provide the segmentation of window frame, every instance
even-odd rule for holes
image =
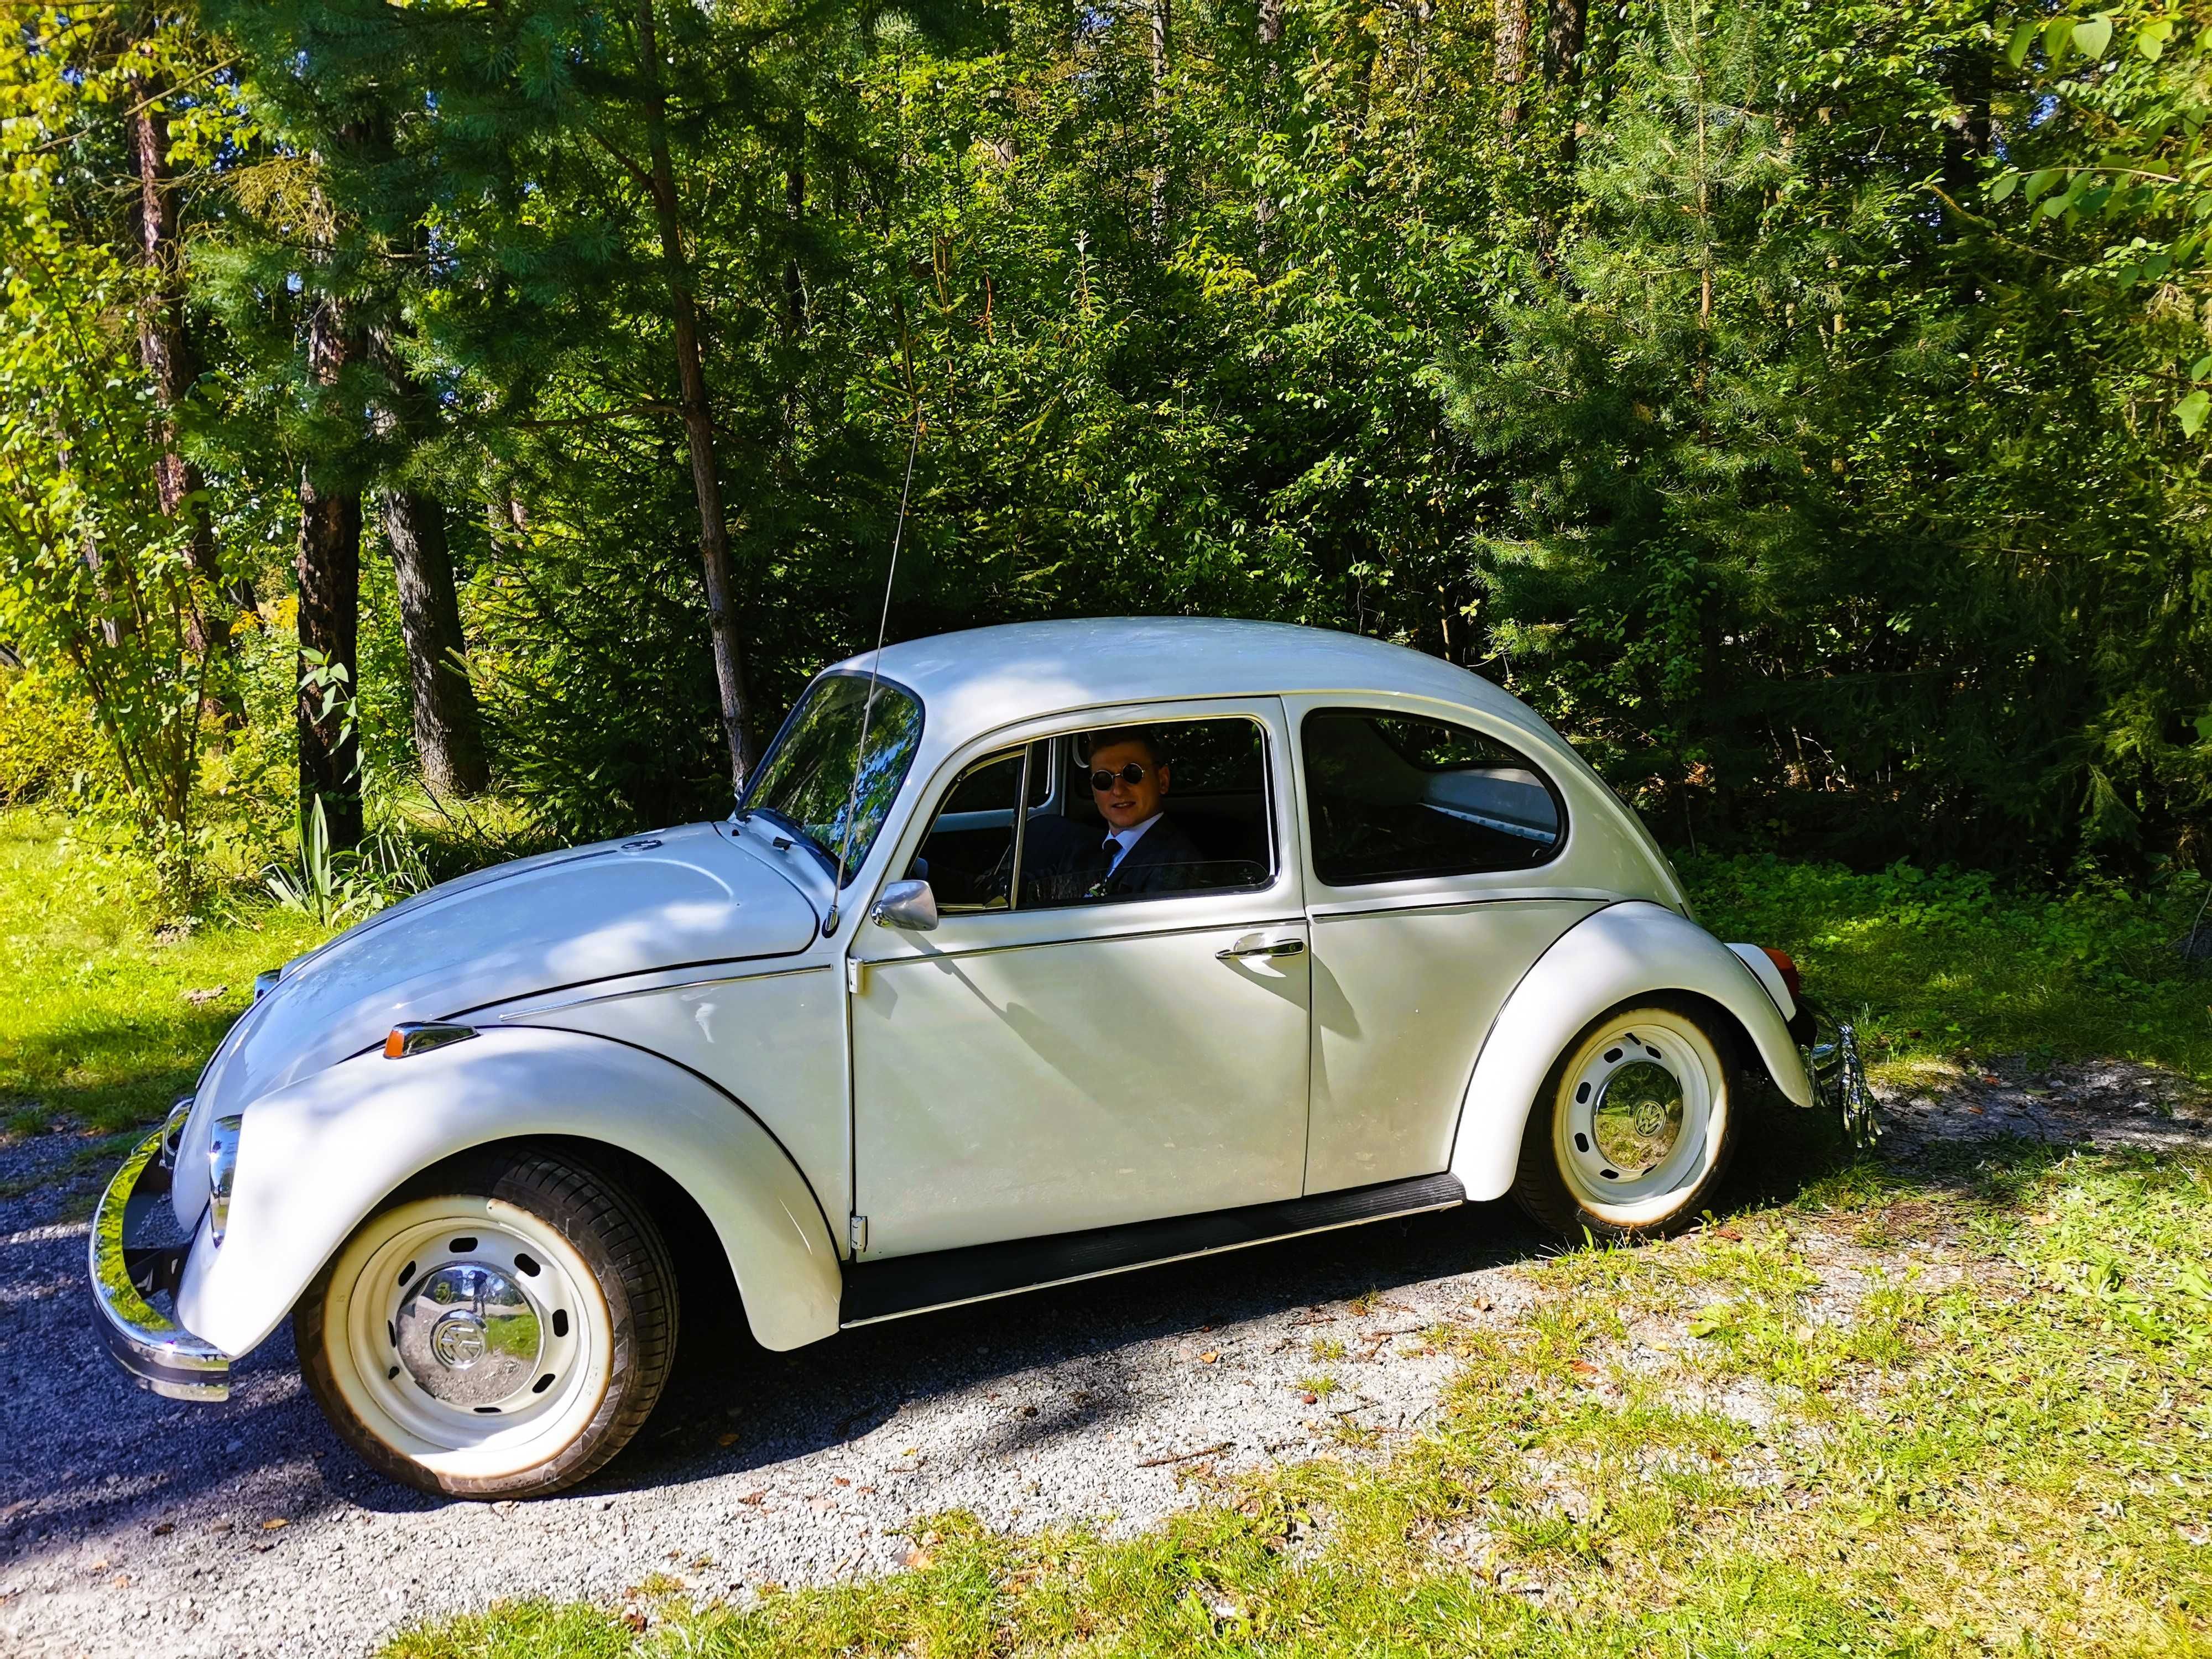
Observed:
[[[1414,708],[1378,700],[1355,705],[1334,699],[1342,694],[1320,693],[1304,697],[1286,709],[1299,770],[1299,830],[1304,842],[1308,873],[1316,886],[1332,893],[1367,894],[1377,890],[1404,890],[1413,885],[1509,880],[1555,866],[1566,854],[1573,827],[1565,797],[1552,771],[1520,743],[1492,730],[1468,710],[1427,706]],[[1471,870],[1412,872],[1339,882],[1322,872],[1313,813],[1317,793],[1306,759],[1306,723],[1315,716],[1345,716],[1420,721],[1462,730],[1512,755],[1541,783],[1553,805],[1558,828],[1546,856],[1530,863]],[[1376,734],[1410,769],[1433,775],[1465,769],[1429,766],[1407,754],[1386,732]]]
[[[942,762],[895,848],[890,870],[908,869],[937,825],[937,812],[969,768],[982,760],[1045,744],[1058,771],[1044,799],[1023,815],[1021,838],[1025,840],[1028,817],[1057,805],[1065,812],[1076,738],[1088,730],[1125,726],[1175,726],[1214,720],[1243,720],[1257,730],[1260,744],[1261,787],[1268,863],[1266,878],[1250,885],[1115,895],[1088,902],[1020,905],[1017,891],[1005,908],[947,913],[964,924],[1008,919],[1127,914],[1164,900],[1235,901],[1266,896],[1291,884],[1296,905],[1304,872],[1294,856],[1299,805],[1291,782],[1295,773],[1279,763],[1276,744],[1297,741],[1289,713],[1276,694],[1103,707],[1037,717],[980,735]],[[1234,705],[1215,713],[1206,705],[1215,702]]]

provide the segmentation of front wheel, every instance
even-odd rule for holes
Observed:
[[[1524,1131],[1514,1195],[1534,1219],[1561,1235],[1623,1239],[1671,1234],[1695,1218],[1724,1176],[1735,1145],[1740,1072],[1734,1032],[1697,1004],[1668,1000],[1622,1007],[1595,1019],[1563,1053],[1548,1076]]]
[[[342,1439],[380,1474],[429,1492],[475,1498],[541,1496],[583,1480],[612,1457],[646,1421],[673,1361],[677,1316],[675,1273],[664,1241],[633,1197],[602,1176],[560,1158],[526,1152],[458,1162],[430,1173],[361,1225],[302,1297],[295,1324],[303,1378]]]

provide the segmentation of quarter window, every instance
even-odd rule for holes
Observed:
[[[1525,756],[1490,737],[1457,724],[1381,711],[1322,708],[1306,714],[1301,728],[1314,865],[1321,881],[1334,886],[1526,868],[1548,861],[1559,848],[1565,827],[1559,797],[1547,778]]]

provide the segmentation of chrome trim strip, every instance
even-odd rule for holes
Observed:
[[[118,1170],[99,1201],[90,1230],[88,1262],[92,1293],[107,1346],[114,1359],[144,1388],[169,1399],[217,1401],[228,1396],[228,1358],[212,1345],[190,1333],[149,1304],[134,1282],[125,1243],[125,1212],[134,1196],[158,1196],[167,1189],[167,1172],[156,1164],[165,1136],[159,1131],[144,1140]]]

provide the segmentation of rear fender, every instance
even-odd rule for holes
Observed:
[[[768,1349],[787,1350],[835,1332],[842,1277],[833,1236],[813,1193],[776,1138],[732,1097],[662,1057],[604,1037],[520,1026],[485,1029],[475,1038],[394,1060],[376,1050],[341,1062],[255,1101],[244,1112],[226,1239],[216,1248],[204,1214],[177,1297],[181,1323],[230,1355],[244,1353],[266,1337],[341,1243],[396,1189],[424,1169],[472,1147],[520,1137],[559,1136],[612,1143],[653,1164],[686,1191],[708,1218],[730,1262],[754,1335]]]
[[[1777,1085],[1797,1106],[1813,1104],[1812,1085],[1778,1006],[1756,973],[1734,951],[1679,914],[1653,902],[1630,900],[1595,912],[1562,935],[1525,975],[1496,1016],[1475,1065],[1461,1112],[1449,1167],[1475,1201],[1503,1196],[1512,1185],[1524,1133],[1545,1077],[1577,1034],[1603,1012],[1637,997],[1689,992],[1717,1002],[1741,1023]]]

